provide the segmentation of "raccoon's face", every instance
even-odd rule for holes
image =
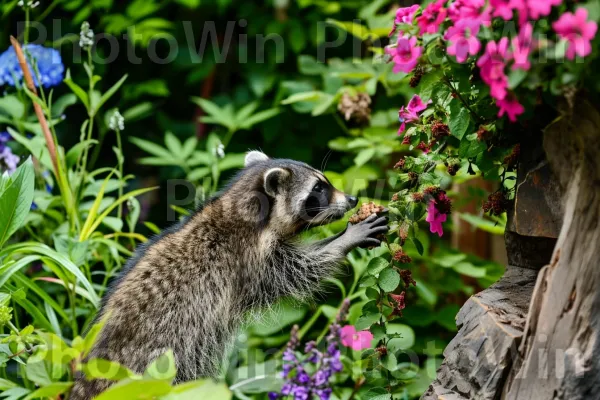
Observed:
[[[269,159],[264,153],[253,151],[246,155],[246,167],[260,161],[264,190],[271,199],[270,223],[287,232],[296,232],[304,227],[322,225],[342,218],[345,213],[356,206],[358,201],[356,197],[347,195],[335,188],[321,172],[303,163],[290,160]]]

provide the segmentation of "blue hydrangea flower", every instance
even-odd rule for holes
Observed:
[[[28,65],[34,79],[35,86],[39,86],[36,75],[32,67],[30,57],[36,61],[37,66],[42,85],[45,87],[52,87],[61,83],[63,79],[64,67],[60,53],[54,49],[35,44],[27,44],[23,46],[23,50],[28,60]],[[14,48],[12,46],[0,55],[0,86],[5,85],[16,86],[15,82],[22,82],[23,76]]]

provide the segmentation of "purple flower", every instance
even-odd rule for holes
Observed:
[[[329,400],[332,393],[332,389],[330,388],[326,388],[324,389],[319,389],[315,391],[315,394],[320,397],[318,398],[321,400]]]
[[[6,170],[10,175],[16,170],[18,163],[20,159],[17,155],[13,154],[11,148],[7,146],[7,142],[11,140],[12,138],[8,132],[0,132],[0,172]]]
[[[304,355],[300,356],[295,351],[299,344],[298,333],[298,326],[293,327],[288,344],[283,354],[283,375],[285,381],[280,393],[269,392],[269,399],[273,400],[284,397],[288,400],[307,400],[312,399],[316,396],[322,400],[329,400],[332,392],[330,380],[333,375],[342,371],[341,354],[339,347],[340,337],[340,325],[345,319],[350,305],[350,301],[344,301],[338,315],[329,328],[329,333],[326,337],[325,350],[319,348],[316,342],[310,341],[304,346]],[[315,371],[312,375],[306,371]]]

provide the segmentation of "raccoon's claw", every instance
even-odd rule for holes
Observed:
[[[388,219],[387,217],[383,217],[376,214],[373,214],[364,220],[354,225],[350,224],[349,223],[342,237],[346,243],[346,250],[349,251],[356,247],[368,248],[367,247],[379,246],[381,242],[376,236],[387,233],[388,229],[387,225]]]

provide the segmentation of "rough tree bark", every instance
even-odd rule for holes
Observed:
[[[600,361],[597,357],[600,315],[600,114],[590,104],[582,102],[545,130],[543,148],[534,141],[522,144],[522,157],[519,168],[514,208],[510,213],[505,237],[509,262],[505,275],[495,284],[468,300],[457,316],[458,333],[444,351],[445,359],[428,391],[421,398],[425,400],[440,399],[600,399]]]

